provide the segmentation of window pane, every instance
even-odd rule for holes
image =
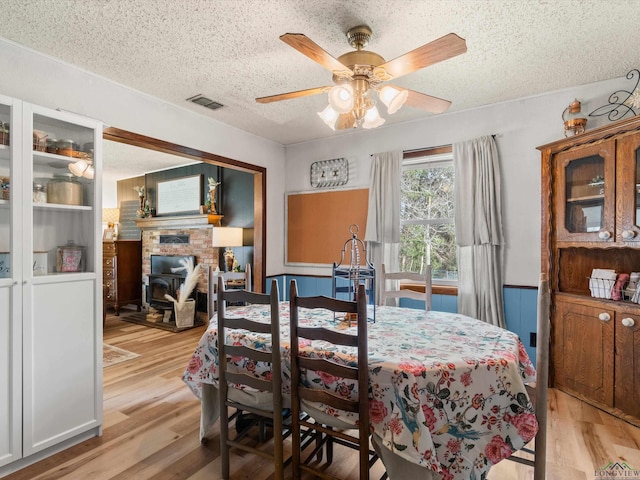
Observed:
[[[448,218],[454,218],[454,173],[453,166],[405,170],[402,175],[401,186],[402,197],[401,204],[401,220]]]
[[[435,225],[403,225],[401,231],[400,270],[421,273],[425,270],[429,257],[432,270],[432,280],[450,280],[457,281],[457,250],[455,240],[455,228],[453,224],[437,224]]]

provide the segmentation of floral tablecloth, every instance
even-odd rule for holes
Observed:
[[[370,419],[374,433],[382,439],[385,446],[404,459],[439,473],[441,479],[484,479],[492,465],[521,448],[535,436],[538,426],[524,383],[535,380],[535,370],[521,342],[514,333],[459,314],[392,307],[376,307],[376,322],[368,325],[370,381]],[[196,395],[201,399],[202,383],[217,385],[217,326],[214,320],[201,339],[182,378]],[[289,302],[282,302],[280,306],[284,394],[290,393]],[[327,311],[312,311],[301,309],[300,324],[329,326],[341,330],[350,328]],[[327,351],[325,345],[301,345],[309,355],[330,355],[346,363],[353,362],[354,358],[349,351]],[[358,393],[342,378],[315,378],[316,383],[348,396]],[[268,322],[269,314],[262,306],[230,307],[235,314]],[[233,330],[226,333],[235,342],[259,348],[265,345],[264,339],[257,336],[247,337],[246,332]],[[256,375],[266,375],[263,365],[242,363],[241,359],[233,359],[238,367],[254,371]],[[335,416],[339,413],[326,410]]]

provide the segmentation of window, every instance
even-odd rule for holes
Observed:
[[[428,264],[431,265],[433,282],[437,284],[455,284],[457,280],[457,249],[455,239],[454,212],[454,172],[451,148],[445,148],[446,153],[434,153],[435,149],[405,154],[401,182],[401,239],[400,266],[401,271],[423,272]]]

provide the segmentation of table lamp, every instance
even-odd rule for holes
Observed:
[[[119,208],[102,208],[102,223],[106,223],[108,229],[114,229],[114,233],[117,239],[117,226],[119,222],[120,211]]]
[[[235,256],[231,247],[236,247],[243,246],[243,229],[238,227],[214,227],[212,233],[212,246],[220,248],[222,247],[226,248],[224,253],[225,265],[225,271],[232,271],[234,266]]]

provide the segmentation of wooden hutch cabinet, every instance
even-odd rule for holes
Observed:
[[[549,275],[551,290],[551,380],[554,386],[640,426],[640,304],[633,302],[632,285],[620,289],[618,298],[615,278],[591,278],[594,269],[615,270],[616,274],[640,272],[640,116],[624,120],[540,147],[542,162],[542,272]]]
[[[119,315],[119,311],[122,306],[134,303],[137,307],[137,311],[141,311],[142,299],[142,252],[141,241],[131,240],[117,240],[116,242],[103,242],[103,284],[109,287],[109,291],[105,303],[107,307],[114,307],[115,315]]]

